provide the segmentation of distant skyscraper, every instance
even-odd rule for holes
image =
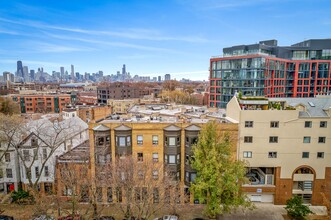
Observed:
[[[23,68],[22,61],[17,61],[17,68],[16,77],[23,77]]]
[[[8,82],[14,82],[14,74],[13,74],[9,72],[5,71],[4,73],[3,71],[3,78],[4,82],[10,81]]]
[[[161,82],[161,76],[158,76],[158,82]]]
[[[64,77],[64,72],[65,74],[64,67],[60,67],[60,76],[62,80]]]
[[[35,78],[35,70],[30,70],[30,77],[33,82]]]
[[[29,81],[29,75],[28,66],[23,66],[23,75],[24,81]]]
[[[122,74],[123,76],[126,75],[126,65],[124,63],[122,69]]]
[[[75,78],[74,65],[71,65],[71,79],[74,80]]]
[[[171,75],[169,74],[165,74],[164,81],[171,80]]]

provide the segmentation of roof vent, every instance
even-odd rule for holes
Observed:
[[[307,103],[312,107],[315,107],[314,103],[310,102]]]

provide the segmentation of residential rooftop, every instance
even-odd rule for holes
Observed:
[[[288,98],[280,97],[276,98],[246,97],[238,98],[238,102],[242,110],[299,110],[299,117],[330,117],[331,103],[331,96],[321,96],[302,98]]]
[[[205,106],[182,105],[168,104],[148,104],[142,105],[137,103],[128,110],[127,114],[121,115],[112,115],[103,119],[97,122],[107,123],[122,122],[132,122],[139,123],[137,122],[164,123],[189,122],[192,123],[205,123],[211,120],[221,120],[219,121],[227,122],[225,118],[225,110],[215,109],[210,109]]]

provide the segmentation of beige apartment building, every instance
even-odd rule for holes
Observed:
[[[189,162],[192,155],[192,145],[196,142],[199,132],[203,126],[208,120],[204,119],[200,120],[195,120],[191,123],[177,122],[174,123],[166,120],[150,122],[142,119],[138,121],[124,122],[120,120],[105,120],[98,123],[89,123],[90,141],[91,179],[94,179],[100,167],[106,163],[112,161],[117,157],[123,155],[133,155],[139,161],[149,161],[163,165],[168,167],[170,171],[179,183],[182,195],[188,195],[187,201],[194,202],[194,198],[189,196],[189,190],[190,182],[193,182],[196,176],[196,171],[190,166]],[[221,123],[219,128],[223,131],[229,133],[232,141],[233,154],[236,155],[236,148],[238,129],[237,124],[227,123]],[[115,192],[109,192],[109,186],[96,184],[102,198],[101,202],[122,201],[122,198],[116,198]],[[155,174],[152,175],[162,175],[161,173]],[[103,149],[101,152],[97,149]]]
[[[248,184],[243,185],[243,190],[247,192],[252,201],[261,202],[272,202],[275,204],[285,204],[287,199],[295,195],[303,196],[304,202],[314,205],[322,205],[322,192],[331,200],[331,96],[319,96],[314,98],[241,98],[233,97],[227,105],[227,116],[228,120],[239,124],[239,142],[237,152],[237,158],[248,162],[248,171],[247,176],[249,180]]]

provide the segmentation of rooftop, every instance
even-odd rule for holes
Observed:
[[[101,120],[99,122],[105,123],[126,122],[143,123],[147,122],[152,123],[173,123],[180,122],[201,123],[205,123],[212,119],[214,120],[217,119],[223,121],[228,121],[224,119],[225,115],[225,110],[213,110],[206,107],[187,105],[163,104],[149,104],[141,105],[137,104],[132,106],[125,115],[112,115]]]
[[[89,145],[89,141],[87,140],[69,151],[58,157],[58,162],[88,162],[89,160],[89,149],[90,149]]]

